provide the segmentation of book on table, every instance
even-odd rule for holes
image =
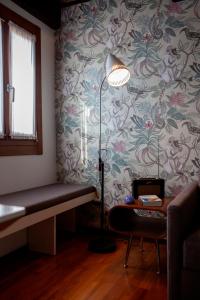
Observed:
[[[141,201],[144,206],[162,206],[162,199],[161,199],[156,195],[141,195],[138,197],[139,201]]]

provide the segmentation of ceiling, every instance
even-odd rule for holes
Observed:
[[[59,28],[60,26],[60,20],[61,8],[63,7],[67,7],[72,5],[79,4],[84,2],[88,2],[90,0],[42,0],[38,1],[34,0],[11,0],[15,3],[46,24],[50,27],[55,30]]]
[[[67,7],[85,2],[87,2],[90,0],[42,0],[38,1],[34,0],[11,0],[21,7],[27,11],[31,14],[39,19],[50,27],[55,30],[59,28],[60,26],[60,22],[61,8],[63,7]],[[184,0],[172,0],[172,2],[179,2]]]

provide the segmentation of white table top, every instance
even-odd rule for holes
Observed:
[[[0,204],[0,223],[2,223],[6,221],[9,221],[18,217],[25,215],[25,209],[24,207],[8,205]]]

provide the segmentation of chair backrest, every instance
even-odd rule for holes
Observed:
[[[109,212],[109,224],[112,229],[116,231],[125,231],[123,232],[131,231],[133,227],[133,223],[132,221],[135,214],[133,209],[130,209],[128,206],[126,207],[122,205],[119,205],[112,207]]]

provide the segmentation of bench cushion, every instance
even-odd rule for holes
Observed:
[[[93,186],[89,186],[84,184],[77,184],[69,183],[65,184],[61,183],[57,183],[44,186],[29,189],[13,193],[7,194],[0,196],[0,204],[12,205],[24,207],[26,211],[26,214],[30,214],[37,211],[65,202],[77,197],[82,196],[89,193],[95,192],[96,190]]]

